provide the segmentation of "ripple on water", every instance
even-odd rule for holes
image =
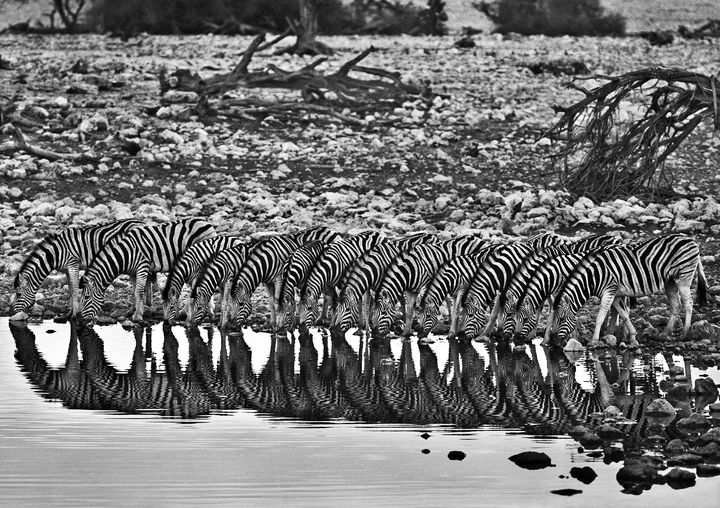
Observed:
[[[0,504],[98,505],[113,500],[131,504],[195,504],[285,502],[308,505],[369,504],[408,506],[452,504],[555,505],[572,502],[550,491],[583,490],[572,498],[593,505],[617,502],[661,506],[682,501],[701,506],[718,494],[720,479],[699,478],[695,487],[681,492],[659,485],[637,497],[624,496],[614,477],[621,463],[609,464],[578,450],[578,443],[568,437],[566,431],[613,403],[633,421],[621,427],[630,436],[648,431],[642,413],[632,412],[664,391],[663,379],[670,365],[684,366],[691,380],[706,374],[719,383],[718,368],[701,371],[677,356],[634,357],[629,353],[603,357],[585,356],[575,364],[562,354],[533,345],[521,351],[491,344],[465,343],[436,337],[433,344],[387,339],[366,340],[351,333],[339,338],[319,329],[302,336],[274,336],[248,331],[228,336],[212,329],[192,330],[156,326],[128,331],[116,326],[82,332],[51,322],[17,329],[0,320],[0,450]],[[523,451],[545,452],[557,467],[530,472],[519,468],[507,458]],[[599,477],[587,486],[570,476],[570,469],[590,464]],[[677,404],[687,412],[696,407],[697,400],[689,398]]]

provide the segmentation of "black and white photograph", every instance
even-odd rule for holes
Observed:
[[[720,0],[0,0],[0,507],[209,506],[286,507],[585,507],[718,508],[720,501]]]

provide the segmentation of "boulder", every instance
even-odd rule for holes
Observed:
[[[553,466],[550,457],[544,453],[540,452],[528,451],[509,457],[510,460],[523,469],[534,470],[543,469],[547,467]]]
[[[591,483],[597,478],[597,474],[589,465],[584,467],[573,467],[570,472],[571,477],[576,479],[586,485]]]
[[[689,471],[675,467],[663,477],[669,486],[674,489],[684,489],[695,485],[696,479],[696,475]]]
[[[696,413],[692,413],[689,417],[683,418],[678,421],[676,425],[681,428],[691,429],[706,428],[711,426],[711,425],[707,418],[703,415]]]
[[[696,468],[697,476],[702,477],[712,477],[720,475],[720,465],[710,464],[698,464]]]
[[[676,414],[676,410],[667,400],[663,399],[655,399],[646,407],[645,413],[652,416],[669,416],[674,417]]]
[[[718,389],[713,380],[709,378],[699,378],[695,380],[695,393],[699,395],[708,395],[717,398],[718,396]]]
[[[636,462],[623,467],[617,472],[616,477],[617,482],[624,487],[627,487],[640,484],[645,485],[649,485],[660,482],[661,478],[656,469],[650,465],[642,462]]]
[[[673,456],[682,454],[686,452],[688,448],[686,444],[680,439],[673,439],[666,445],[665,450],[666,454]]]

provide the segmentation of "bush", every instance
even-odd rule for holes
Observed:
[[[477,8],[489,16],[497,25],[497,31],[501,33],[515,32],[525,35],[539,34],[551,36],[567,35],[580,36],[621,35],[625,33],[625,19],[617,13],[606,13],[600,4],[600,0],[499,0],[495,5],[482,2],[475,4]]]
[[[89,24],[103,31],[132,33],[141,32],[164,34],[173,33],[242,32],[253,28],[274,31],[282,31],[288,26],[287,19],[297,19],[299,15],[298,0],[244,0],[240,2],[233,0],[95,0],[89,14]],[[350,11],[340,0],[321,0],[318,22],[320,33],[331,34],[341,33],[352,23]]]

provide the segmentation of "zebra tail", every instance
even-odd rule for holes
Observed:
[[[702,264],[699,260],[698,263],[698,273],[697,296],[697,302],[699,306],[706,306],[708,302],[707,297],[707,281]]]

